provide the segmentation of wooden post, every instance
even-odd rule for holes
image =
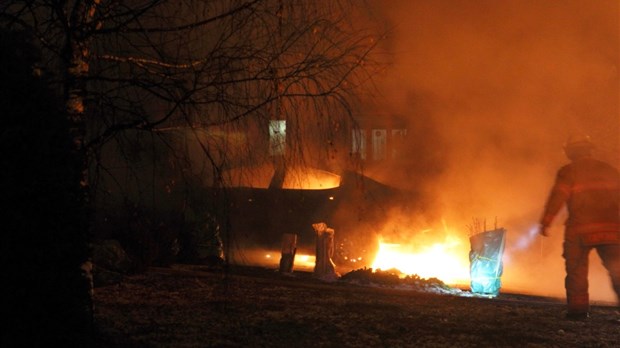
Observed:
[[[279,271],[282,273],[292,273],[294,264],[294,260],[296,252],[297,235],[293,234],[285,233],[282,237],[282,246],[281,253],[280,266]]]

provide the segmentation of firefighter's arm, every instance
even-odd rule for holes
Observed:
[[[565,170],[559,170],[556,180],[547,200],[545,206],[543,214],[540,220],[539,234],[543,236],[548,236],[548,228],[551,224],[554,218],[569,198],[571,190],[571,185],[567,174]]]

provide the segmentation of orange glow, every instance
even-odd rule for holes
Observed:
[[[388,243],[379,240],[379,249],[371,268],[380,270],[398,269],[401,273],[408,275],[417,275],[423,278],[436,278],[447,284],[465,284],[469,283],[469,274],[468,245],[455,237],[448,237],[444,243],[436,243],[416,248],[412,245]]]
[[[314,268],[315,264],[315,256],[311,255],[303,254],[296,254],[295,257],[295,266],[297,266],[307,268]]]
[[[305,269],[313,269],[315,265],[315,256],[307,254],[302,254],[296,253],[294,261],[294,270]],[[275,251],[273,252],[268,252],[264,255],[264,259],[257,263],[263,264],[267,266],[273,267],[277,267],[280,261],[281,253]]]
[[[340,186],[340,176],[326,171],[310,168],[290,168],[287,173],[283,185],[283,189],[296,189],[315,190],[335,188]]]
[[[336,174],[318,169],[307,167],[298,167],[292,166],[287,168],[282,187],[284,189],[322,190],[335,188],[340,186],[341,182],[341,177]],[[264,165],[262,166],[232,169],[224,173],[223,176],[227,184],[232,187],[268,188],[274,174],[275,168],[271,165]]]

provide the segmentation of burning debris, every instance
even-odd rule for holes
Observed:
[[[461,293],[461,289],[450,287],[440,280],[436,278],[423,278],[417,275],[404,275],[399,270],[395,269],[383,270],[379,269],[375,270],[371,268],[362,268],[345,274],[340,279],[341,281],[366,286],[380,286],[406,288],[411,290],[428,292],[456,294]]]
[[[400,239],[402,243],[387,243],[380,238],[378,242],[379,246],[377,253],[371,266],[374,269],[398,269],[401,273],[411,275],[416,274],[425,278],[436,277],[449,284],[464,284],[469,282],[469,270],[467,256],[469,248],[461,239],[454,235],[449,235],[444,238],[418,239]]]

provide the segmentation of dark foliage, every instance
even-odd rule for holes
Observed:
[[[69,344],[83,341],[88,337],[92,317],[88,284],[82,274],[81,266],[88,259],[87,240],[87,219],[80,187],[80,169],[78,158],[72,150],[67,123],[61,112],[54,93],[48,89],[44,77],[35,69],[38,53],[31,44],[28,35],[0,30],[0,107],[1,121],[0,126],[0,177],[2,209],[2,258],[4,295],[2,309],[4,326],[2,330],[2,346],[22,345],[31,346],[44,342]]]
[[[151,209],[128,202],[113,210],[107,211],[103,222],[98,221],[93,231],[96,238],[102,240],[107,239],[118,240],[132,260],[133,265],[130,273],[143,272],[150,266],[167,266],[174,262],[178,253],[180,232],[185,224],[182,214],[164,209]]]

